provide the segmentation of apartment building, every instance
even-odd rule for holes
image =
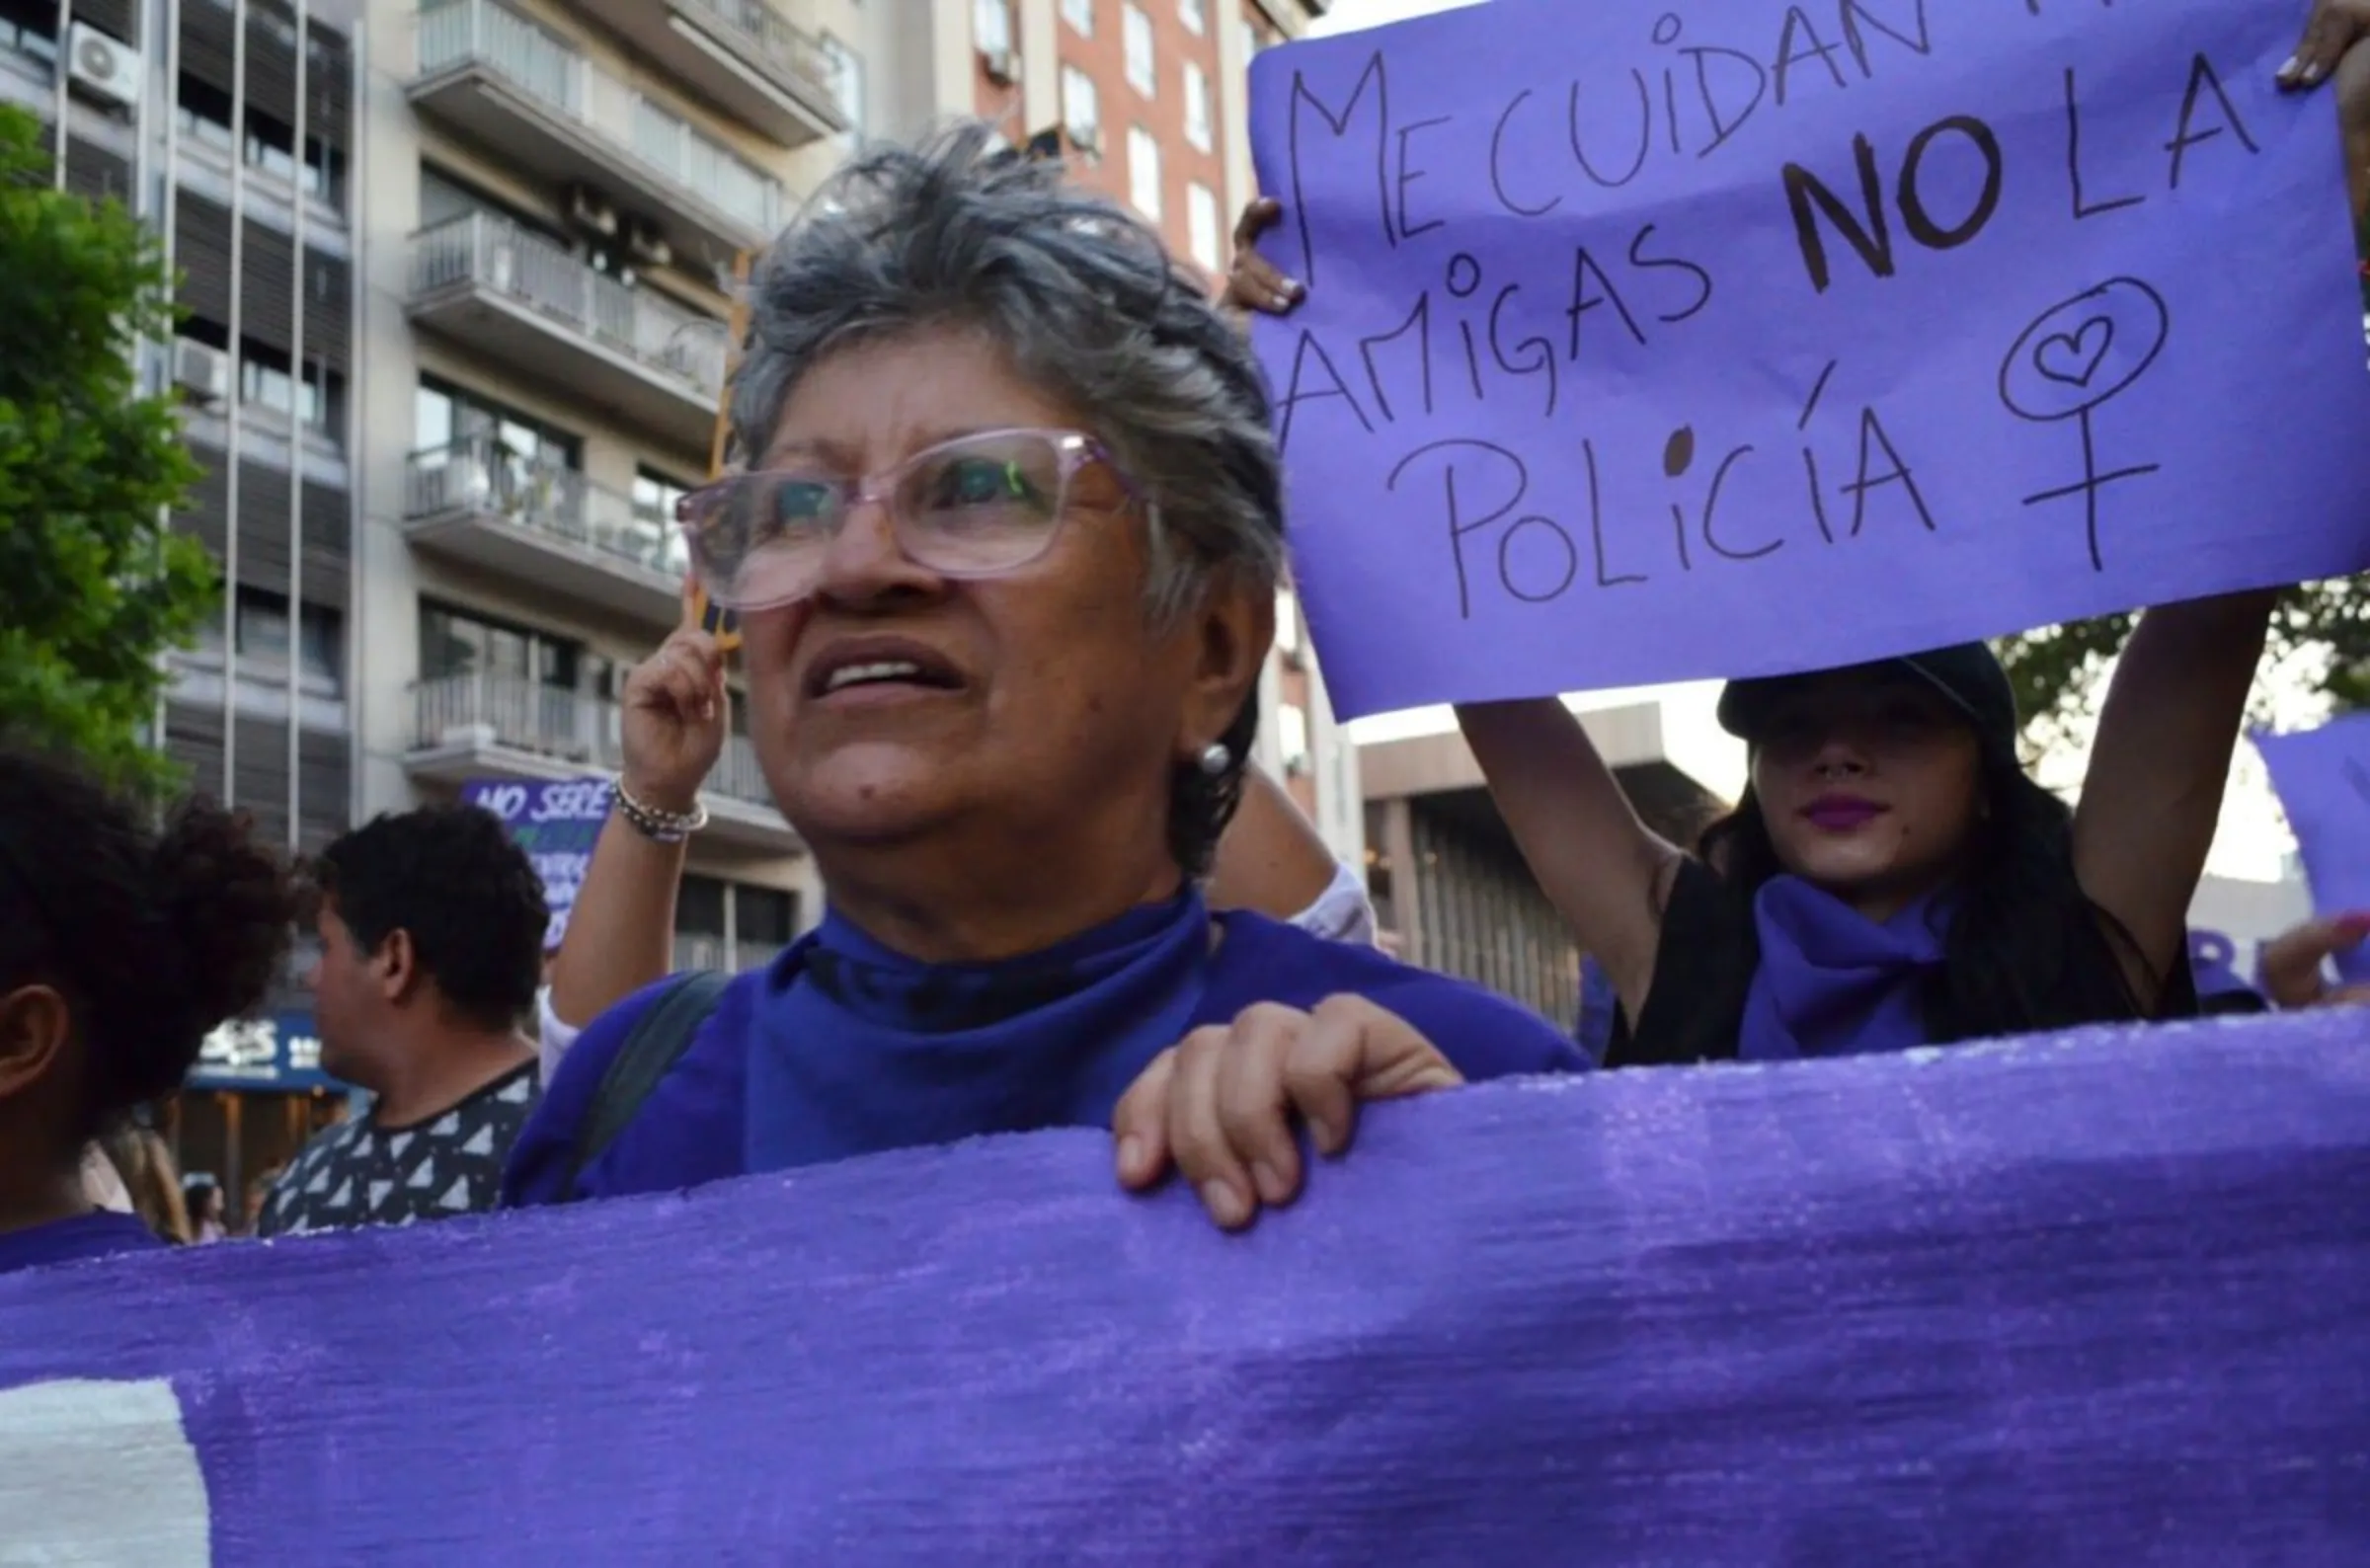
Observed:
[[[121,201],[155,227],[182,274],[180,338],[149,354],[147,385],[181,397],[187,440],[205,473],[175,525],[198,533],[220,561],[226,586],[222,613],[174,664],[156,733],[197,786],[247,810],[265,835],[293,852],[314,850],[348,826],[355,805],[353,691],[354,567],[356,196],[355,0],[0,0],[0,94],[44,120],[63,189]],[[270,1017],[216,1041],[169,1124],[187,1163],[232,1182],[297,1144],[328,1110],[298,953],[279,980]]]
[[[370,7],[362,95],[361,334],[369,349],[357,390],[361,442],[355,726],[362,806],[371,811],[448,796],[472,780],[535,780],[616,768],[622,678],[673,626],[686,560],[672,521],[673,501],[712,472],[728,359],[735,263],[770,240],[861,128],[860,0],[800,0],[795,15],[752,0],[415,0]],[[678,963],[732,969],[762,962],[820,912],[810,865],[769,798],[736,705],[735,733],[708,789],[714,826],[697,839],[678,911]]]
[[[185,399],[188,439],[207,473],[176,525],[196,531],[221,560],[227,585],[223,616],[176,666],[176,680],[160,721],[165,745],[198,784],[251,812],[266,834],[294,851],[314,848],[347,826],[353,803],[346,684],[354,509],[348,389],[355,363],[352,182],[354,67],[348,8],[268,0],[0,0],[0,92],[45,120],[67,190],[120,199],[159,229],[183,274],[181,340],[148,366],[151,386],[174,385]]]

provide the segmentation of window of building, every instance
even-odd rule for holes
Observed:
[[[736,942],[745,948],[771,951],[787,946],[796,933],[798,902],[795,894],[789,891],[743,886],[735,889]]]
[[[185,73],[179,80],[176,106],[177,135],[186,142],[213,149],[228,154],[236,143],[232,128],[233,107],[230,94]]]
[[[1298,660],[1303,648],[1302,628],[1296,593],[1289,588],[1278,588],[1275,600],[1276,648],[1290,659]]]
[[[501,403],[428,375],[422,375],[416,389],[414,450],[422,453],[442,452],[462,443],[483,444],[514,460],[548,467],[581,468],[582,438]]]
[[[1310,766],[1309,736],[1306,714],[1300,706],[1289,703],[1279,703],[1277,710],[1279,750],[1285,771],[1292,774],[1305,773]]]
[[[315,359],[305,363],[300,389],[288,355],[270,346],[249,339],[242,344],[240,356],[241,404],[283,416],[297,412],[304,427],[334,440],[342,437],[345,389],[344,377]]]
[[[58,9],[50,0],[0,0],[0,51],[20,54],[45,67],[53,65],[57,57],[57,43],[54,36]]]
[[[1184,129],[1187,140],[1195,147],[1204,151],[1212,150],[1214,140],[1213,105],[1210,80],[1199,64],[1190,61],[1185,64],[1183,74],[1184,102]]]
[[[676,505],[689,488],[648,467],[638,467],[633,485],[632,506],[636,524],[664,568],[682,570],[688,568],[688,549],[676,520]]]
[[[1136,90],[1146,98],[1155,97],[1157,76],[1153,33],[1149,17],[1132,2],[1123,8],[1123,33],[1127,79]]]
[[[866,130],[866,96],[865,63],[861,55],[837,38],[826,33],[820,39],[821,51],[833,68],[838,106],[849,126],[847,141],[860,141]]]
[[[523,209],[425,163],[420,169],[420,224],[423,229],[434,228],[476,213],[493,217],[565,250],[571,246],[569,238]]]
[[[726,905],[732,887],[723,880],[687,873],[679,881],[676,901],[675,931],[678,937],[705,937],[721,942],[726,934]]]
[[[1188,186],[1189,249],[1194,262],[1214,276],[1224,269],[1220,210],[1217,196],[1210,189],[1197,182]]]
[[[284,672],[290,657],[289,605],[286,596],[243,585],[237,590],[235,613],[235,654],[248,674],[261,672],[252,666]],[[307,603],[298,609],[297,666],[302,684],[322,695],[337,696],[343,692],[344,627],[343,614],[334,607]]]
[[[1064,65],[1062,76],[1064,123],[1072,140],[1086,147],[1099,146],[1099,96],[1093,79],[1073,65]]]
[[[1207,24],[1205,0],[1179,0],[1178,11],[1180,22],[1188,32],[1198,36],[1205,34]]]
[[[1092,37],[1094,32],[1094,0],[1062,0],[1062,13],[1068,26],[1081,37]]]
[[[582,647],[574,641],[423,599],[420,608],[422,677],[429,680],[479,675],[573,692],[580,689]]]
[[[241,584],[234,594],[232,621],[233,646],[243,676],[285,676],[290,653],[289,609],[286,595]],[[333,698],[343,696],[344,617],[337,607],[307,603],[299,610],[297,644],[299,681],[309,694]],[[223,619],[209,614],[198,628],[196,651],[219,658],[223,648]]]
[[[228,154],[233,146],[233,104],[229,94],[192,75],[184,74],[178,78],[176,97],[177,135],[189,142]],[[246,110],[244,137],[237,138],[243,162],[260,174],[289,184],[300,183],[293,126],[251,106]],[[345,196],[347,163],[344,151],[308,134],[301,172],[301,187],[308,195],[342,209]]]
[[[284,419],[301,405],[304,427],[332,442],[343,442],[347,388],[344,376],[317,359],[306,362],[300,392],[289,355],[273,346],[252,338],[241,340],[238,355],[240,405]],[[190,316],[183,321],[178,336],[227,353],[231,347],[226,326],[207,317]]]
[[[1014,47],[1012,15],[1009,0],[974,0],[973,15],[976,47],[981,51],[991,54],[1011,52]]]
[[[1159,144],[1149,131],[1141,126],[1131,126],[1129,134],[1129,176],[1131,200],[1144,215],[1154,220],[1160,219],[1162,210],[1161,171]]]

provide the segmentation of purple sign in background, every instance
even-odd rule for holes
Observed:
[[[1887,1058],[1495,1085],[1373,1112],[1354,1153],[1246,1238],[1220,1236],[1182,1191],[1132,1202],[1114,1190],[1107,1137],[1084,1133],[988,1140],[668,1196],[369,1233],[209,1247],[0,1279],[0,1542],[64,1561],[108,1532],[210,1541],[214,1564],[947,1563],[1388,1564],[2365,1563],[2370,1546],[2370,1058],[2353,1016],[2329,1011]],[[97,1561],[203,1561],[158,1548]]]
[[[2330,915],[2370,910],[2370,714],[2348,717],[2312,731],[2282,736],[2257,735],[2254,739],[2299,848],[2317,914]],[[2335,956],[2337,971],[2348,984],[2370,983],[2370,943]]]
[[[462,800],[492,812],[504,821],[515,842],[527,853],[543,883],[551,917],[545,939],[546,952],[555,951],[562,942],[574,903],[610,806],[611,786],[601,778],[536,782],[491,781],[469,783],[463,787]]]
[[[2211,591],[2337,575],[2370,564],[2358,499],[2370,482],[2370,378],[2331,95],[2280,96],[2273,73],[2293,49],[2303,5],[2197,1],[1933,4],[1925,0],[1498,0],[1472,9],[1261,53],[1252,69],[1252,132],[1262,188],[1287,207],[1266,254],[1311,292],[1293,318],[1258,325],[1286,448],[1299,573],[1336,705],[1346,718],[1421,704],[1821,667]]]

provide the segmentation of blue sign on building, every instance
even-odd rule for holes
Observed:
[[[319,1037],[309,1013],[285,1013],[225,1023],[208,1036],[186,1085],[195,1089],[298,1092],[346,1087],[321,1069]]]

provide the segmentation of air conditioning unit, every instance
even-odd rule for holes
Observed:
[[[628,253],[636,261],[648,267],[663,268],[672,264],[672,249],[656,225],[643,219],[634,219],[628,224],[626,240]]]
[[[70,28],[68,72],[71,83],[91,97],[126,110],[136,105],[141,94],[139,54],[131,46],[87,24],[77,21]]]
[[[200,402],[221,403],[230,397],[231,364],[227,354],[206,345],[189,340],[176,340],[173,347],[172,373],[175,384]]]
[[[1102,150],[1099,127],[1090,125],[1068,127],[1068,138],[1072,146],[1087,157],[1099,157]]]
[[[619,231],[619,216],[613,205],[592,192],[579,186],[571,192],[569,218],[572,224],[585,231],[606,237],[614,237]]]
[[[1021,63],[1017,52],[1009,48],[980,50],[984,69],[989,80],[997,85],[1009,87],[1017,84],[1020,77]]]

